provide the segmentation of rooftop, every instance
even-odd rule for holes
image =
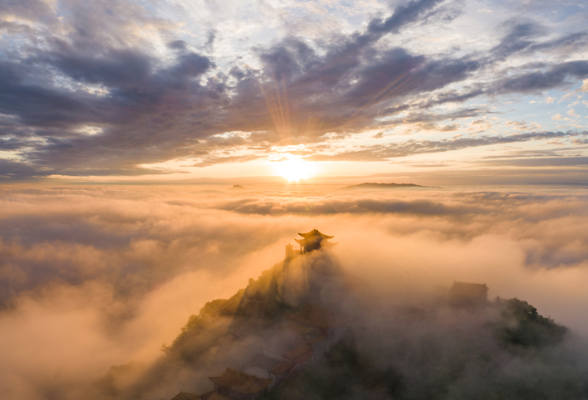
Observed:
[[[224,396],[215,391],[211,391],[199,397],[200,400],[231,400],[231,399]]]
[[[216,384],[230,389],[234,391],[246,394],[257,394],[263,390],[271,383],[272,379],[265,379],[250,375],[244,373],[231,368],[228,368],[220,377],[208,377],[212,382]]]
[[[291,368],[293,365],[292,363],[285,361],[282,362],[266,372],[275,375],[279,375]]]
[[[299,356],[303,354],[308,352],[312,352],[312,346],[308,345],[303,345],[284,354],[283,356],[286,358],[290,359],[294,359]]]
[[[305,233],[297,233],[301,236],[306,239],[317,237],[319,237],[321,239],[331,239],[335,236],[329,236],[322,233],[316,229],[313,229],[312,231]]]
[[[196,395],[196,394],[184,392],[181,392],[179,393],[170,400],[200,400],[200,396]]]

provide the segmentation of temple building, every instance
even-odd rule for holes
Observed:
[[[272,381],[272,379],[264,379],[238,371],[232,368],[227,368],[223,375],[216,377],[208,377],[215,385],[214,392],[234,400],[248,400],[257,398],[265,391]]]
[[[231,399],[221,395],[221,394],[218,393],[213,391],[205,394],[199,397],[200,400],[231,400]]]
[[[202,398],[196,394],[184,392],[180,392],[174,397],[170,400],[199,400]]]
[[[329,236],[322,233],[316,229],[313,229],[312,231],[305,233],[298,233],[304,239],[295,239],[295,241],[299,243],[301,248],[300,251],[302,253],[306,253],[311,251],[316,250],[322,247],[329,247],[334,245],[337,243],[331,243],[327,241],[333,238],[333,236]]]
[[[487,303],[487,297],[488,287],[484,284],[479,284],[459,282],[454,282],[453,285],[449,291],[448,303],[452,306],[457,307],[473,307],[485,304]]]

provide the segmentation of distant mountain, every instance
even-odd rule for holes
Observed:
[[[341,189],[341,190],[360,189],[394,189],[398,188],[417,187],[426,187],[424,186],[418,185],[410,183],[400,183],[402,184],[394,183],[361,183],[361,184],[349,186]]]
[[[241,189],[245,189],[245,187],[240,185],[234,185],[233,184],[232,189],[236,189],[240,190]]]

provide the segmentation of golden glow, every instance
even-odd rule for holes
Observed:
[[[313,175],[315,171],[312,164],[299,159],[288,159],[288,160],[277,162],[275,163],[275,167],[276,173],[284,178],[290,182],[296,182],[302,179],[307,179]]]

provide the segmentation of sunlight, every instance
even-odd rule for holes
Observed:
[[[275,166],[276,173],[284,178],[290,182],[296,182],[302,179],[307,179],[312,176],[315,171],[312,164],[304,161],[300,159],[288,159],[288,160],[277,162]]]

